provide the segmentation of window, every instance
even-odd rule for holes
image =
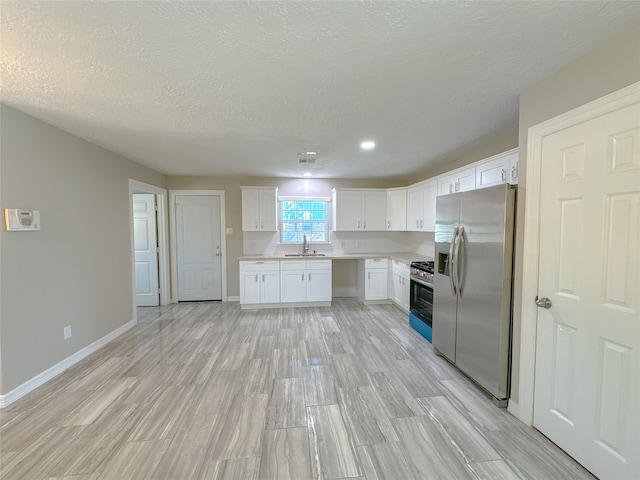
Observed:
[[[311,243],[329,243],[329,199],[300,198],[279,198],[279,221],[280,243],[303,243],[303,235],[307,235],[307,241]]]

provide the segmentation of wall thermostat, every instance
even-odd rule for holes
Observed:
[[[40,213],[38,210],[16,209],[4,209],[5,227],[7,231],[40,231]]]

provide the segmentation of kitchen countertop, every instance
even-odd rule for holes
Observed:
[[[408,265],[413,261],[433,261],[433,257],[424,256],[406,252],[396,252],[392,253],[331,253],[327,253],[323,255],[295,256],[286,256],[283,254],[259,255],[247,255],[238,257],[239,261],[274,260],[298,260],[302,258],[307,259],[320,259],[343,260],[378,258],[386,258],[400,262]]]

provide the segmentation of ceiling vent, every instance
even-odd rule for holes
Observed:
[[[298,161],[299,164],[308,165],[312,165],[316,164],[317,160],[317,158],[299,158]]]

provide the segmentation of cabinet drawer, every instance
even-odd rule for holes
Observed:
[[[386,269],[388,265],[388,259],[384,258],[378,258],[374,259],[365,259],[365,268],[370,269],[375,269],[382,268]]]
[[[306,270],[306,260],[301,260],[298,259],[294,260],[280,260],[280,269],[284,271],[293,270]]]
[[[332,261],[330,260],[308,260],[307,263],[307,269],[310,270],[328,270],[332,268]]]
[[[240,261],[240,270],[243,271],[250,270],[271,271],[275,271],[279,270],[280,266],[278,261]]]

